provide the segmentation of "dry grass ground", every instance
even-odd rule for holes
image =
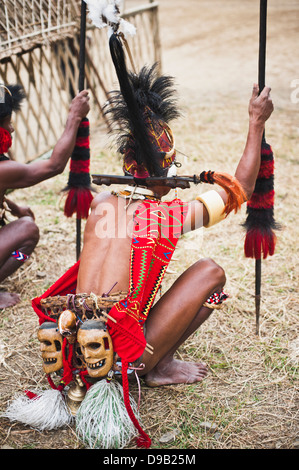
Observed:
[[[299,77],[298,45],[299,1],[282,2],[275,0],[269,8],[267,82],[271,85],[275,111],[267,125],[266,135],[275,155],[275,215],[283,227],[279,233],[276,254],[262,264],[262,298],[260,336],[255,335],[254,294],[254,261],[245,259],[243,253],[244,234],[241,224],[245,218],[245,207],[237,215],[206,231],[184,236],[178,247],[175,262],[170,266],[179,274],[200,257],[211,257],[225,269],[227,277],[226,289],[232,298],[224,309],[215,311],[208,321],[186,343],[177,354],[183,359],[205,361],[211,370],[204,383],[188,386],[182,385],[151,389],[142,384],[142,403],[141,410],[144,428],[152,436],[152,448],[203,449],[290,449],[299,447],[298,424],[298,371],[299,349],[298,294],[298,202],[299,104],[291,100],[291,82]],[[195,1],[161,0],[160,5],[164,71],[176,76],[184,115],[174,126],[179,159],[184,163],[184,174],[191,174],[206,169],[221,169],[233,172],[244,147],[247,129],[247,107],[252,85],[257,75],[258,1]],[[15,191],[14,200],[31,205],[41,232],[40,242],[31,260],[1,287],[21,293],[22,301],[18,306],[0,312],[0,376],[1,412],[13,395],[25,389],[47,385],[42,370],[36,333],[37,319],[30,306],[30,299],[44,292],[75,260],[75,221],[64,218],[60,191],[68,180],[66,170],[63,175],[29,190]],[[0,445],[14,448],[71,449],[81,447],[71,427],[58,432],[38,432],[2,418],[0,422]],[[100,126],[92,128],[92,173],[119,173],[120,165],[113,152],[106,147],[105,130]],[[179,196],[189,201],[203,187],[180,192]],[[175,440],[167,443],[159,442],[162,435],[176,430]],[[174,281],[176,274],[169,274],[164,289]],[[216,426],[209,430],[203,425],[204,421]],[[137,394],[137,386],[132,386],[133,393]]]

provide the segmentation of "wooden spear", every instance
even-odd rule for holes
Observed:
[[[274,218],[274,158],[271,146],[266,141],[264,132],[262,137],[261,148],[261,162],[254,189],[251,199],[247,203],[247,218],[244,225],[247,230],[244,247],[245,257],[255,258],[255,298],[256,320],[256,334],[259,335],[260,319],[262,263],[261,258],[266,259],[268,255],[272,256],[274,254],[276,242],[276,236],[274,230],[280,228]],[[265,86],[266,52],[267,18],[267,0],[260,0],[260,19],[259,42],[258,76],[259,92],[261,93]]]
[[[258,76],[259,92],[261,92],[265,86],[266,55],[266,48],[267,26],[267,0],[260,0],[260,12],[259,35],[259,53]],[[260,310],[261,296],[261,270],[262,266],[261,257],[255,260],[255,302],[256,324],[256,334],[259,335]],[[265,141],[265,132],[263,135],[263,141]]]
[[[80,39],[79,62],[79,92],[83,91],[84,87],[85,77],[85,54],[86,32],[86,4],[84,0],[81,0],[81,8]],[[77,262],[80,257],[81,249],[81,219],[77,214],[76,221],[76,256]]]

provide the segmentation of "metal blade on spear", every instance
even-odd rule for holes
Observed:
[[[64,214],[69,218],[76,212],[76,259],[79,260],[81,249],[81,219],[87,219],[90,205],[93,198],[91,191],[91,181],[89,171],[90,156],[89,137],[89,122],[88,118],[84,118],[79,127],[75,147],[71,157],[69,177],[67,187],[68,195],[65,203]],[[84,91],[85,73],[85,53],[86,31],[86,2],[82,0],[81,5],[80,36],[79,65],[79,92]]]
[[[262,263],[262,255],[264,260],[269,255],[273,255],[275,250],[276,236],[273,230],[278,227],[274,219],[274,162],[273,153],[270,145],[266,143],[265,131],[262,138],[261,151],[261,163],[254,190],[251,198],[247,204],[247,218],[244,225],[247,230],[244,248],[246,258],[247,257],[255,258],[255,302],[256,324],[256,334],[259,334],[260,318]],[[259,92],[261,92],[265,86],[266,56],[267,20],[267,0],[260,0],[259,43],[258,76]]]

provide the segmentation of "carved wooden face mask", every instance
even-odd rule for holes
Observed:
[[[58,371],[63,367],[62,344],[63,339],[61,335],[57,329],[56,323],[50,322],[44,322],[39,329],[37,335],[40,342],[40,348],[42,355],[44,372],[47,374]]]
[[[82,325],[78,331],[77,340],[80,345],[88,373],[90,377],[98,378],[105,377],[113,366],[113,360],[114,360],[112,339],[107,331],[104,323],[99,320],[87,320]]]

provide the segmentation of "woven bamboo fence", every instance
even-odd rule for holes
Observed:
[[[0,83],[9,84],[18,83],[23,85],[28,99],[20,112],[14,115],[15,132],[10,157],[21,162],[29,162],[51,150],[62,133],[65,124],[70,102],[78,90],[79,70],[78,64],[79,50],[80,0],[2,0],[0,10]],[[86,55],[86,86],[90,89],[91,101],[91,110],[90,117],[91,123],[99,120],[105,122],[101,109],[108,96],[108,92],[116,87],[116,78],[110,57],[106,29],[99,30],[88,23],[87,28]],[[129,41],[137,68],[146,63],[161,62],[159,37],[158,2],[151,2],[142,6],[125,12],[121,15],[137,27],[137,35]]]

